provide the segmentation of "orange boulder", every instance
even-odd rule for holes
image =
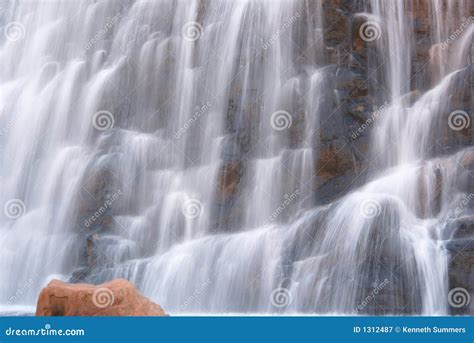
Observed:
[[[100,285],[80,284],[71,284],[62,282],[58,280],[51,281],[40,293],[37,305],[36,312],[36,316],[166,316],[164,310],[159,306],[140,294],[136,289],[129,281],[122,279],[117,279]]]

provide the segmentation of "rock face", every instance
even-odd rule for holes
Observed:
[[[451,226],[454,230],[453,238],[448,242],[447,247],[450,256],[449,263],[449,289],[455,289],[460,288],[464,289],[469,293],[471,298],[474,296],[474,291],[472,286],[474,283],[474,240],[471,235],[474,229],[474,216],[462,216],[453,222]],[[460,315],[466,315],[474,313],[474,301],[470,300],[465,306],[458,307],[450,307],[451,314]]]
[[[55,280],[51,281],[40,293],[37,305],[36,316],[165,316],[166,314],[162,308],[141,295],[131,283],[123,279],[117,279],[100,285],[78,284],[70,284]]]
[[[382,157],[369,153],[373,146],[370,137],[379,120],[390,113],[383,111],[387,104],[383,100],[389,98],[379,83],[385,60],[377,58],[377,43],[361,40],[360,28],[370,17],[359,15],[367,10],[368,2],[352,0],[322,0],[322,32],[324,43],[322,47],[314,41],[306,45],[302,39],[297,49],[306,52],[300,59],[310,64],[311,53],[317,53],[320,60],[326,66],[325,88],[319,90],[320,106],[319,132],[311,143],[315,146],[314,168],[313,199],[317,205],[332,203],[366,183],[370,172],[376,170]],[[247,206],[246,179],[252,172],[252,153],[261,124],[258,114],[265,105],[257,98],[247,105],[241,100],[248,93],[254,97],[258,89],[243,89],[238,77],[230,85],[227,113],[224,122],[227,134],[223,138],[223,162],[218,171],[214,208],[210,208],[210,230],[217,232],[237,231]],[[113,228],[115,211],[122,206],[132,213],[136,211],[133,204],[118,201],[102,215],[91,221],[95,214],[122,185],[113,171],[120,168],[111,161],[109,165],[97,167],[92,177],[89,173],[82,189],[77,226],[84,234],[79,268],[73,274],[69,282],[102,282],[108,275],[101,274],[103,270],[114,266],[108,254],[121,242],[105,235]],[[433,42],[432,3],[428,0],[406,1],[406,18],[413,20],[414,37],[409,86],[402,98],[405,107],[409,107],[427,91],[438,83],[447,66],[452,47]],[[44,315],[136,315],[126,312],[138,310],[129,303],[128,296],[113,292],[114,302],[108,307],[97,307],[91,300],[95,290],[103,286],[71,285],[60,283],[60,287],[51,283],[42,293],[37,309]],[[461,130],[453,130],[447,124],[450,111],[462,109],[468,113],[474,101],[468,67],[453,84],[453,90],[449,92],[450,104],[433,123],[436,132],[440,132],[439,137],[435,137],[427,158],[442,158],[472,145],[473,124]],[[465,215],[451,224],[452,237],[446,237],[449,256],[449,290],[460,287],[470,291],[473,300],[474,268],[473,209],[466,206]],[[404,294],[413,291],[405,289],[406,285],[393,283],[383,287],[377,302],[365,307],[366,314],[377,314],[384,306],[403,314],[411,314],[422,311],[419,303],[408,303]],[[444,180],[441,171],[437,171],[435,191],[431,195],[423,182],[424,174],[420,174],[419,193],[415,212],[420,219],[433,218],[439,214],[442,196],[452,190],[442,188]],[[448,161],[444,163],[458,164],[461,168],[453,186],[462,192],[472,189],[474,166],[474,151],[470,150],[458,161]],[[372,228],[374,245],[383,246],[383,254],[376,257],[388,264],[401,258],[387,242],[397,238],[385,239],[378,234],[387,228],[381,225]],[[301,147],[303,114],[296,105],[292,113],[293,123],[289,130],[289,146]],[[57,287],[62,295],[82,286],[86,298],[71,298],[73,304],[84,302],[80,307],[68,303],[51,291]],[[451,309],[454,314],[474,313],[472,300],[471,308]],[[372,282],[361,290],[361,299],[373,291]],[[302,259],[306,257],[303,245],[296,241],[294,251],[300,251]],[[316,13],[316,1],[308,1],[306,5],[311,13]],[[453,17],[451,31],[455,31],[462,24]],[[381,280],[394,271],[382,268]],[[391,237],[395,228],[384,232],[386,237]],[[160,239],[150,234],[149,244]],[[168,69],[173,67],[172,58],[166,62]],[[102,292],[102,298],[106,300],[111,293]],[[410,276],[394,274],[401,280]],[[311,17],[299,19],[306,20],[309,28]],[[133,288],[134,296],[143,298]],[[321,225],[318,221],[314,226],[315,231]],[[321,51],[308,51],[316,47]],[[126,251],[122,259],[129,258]],[[82,314],[86,310],[95,314]]]

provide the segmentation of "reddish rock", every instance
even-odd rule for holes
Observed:
[[[218,185],[217,189],[218,191],[218,197],[221,201],[225,201],[229,199],[236,193],[239,183],[240,183],[241,165],[239,162],[232,162],[222,167],[219,174]]]
[[[36,316],[166,316],[164,310],[158,305],[152,302],[140,294],[132,284],[126,280],[122,279],[117,279],[100,285],[80,284],[71,284],[62,282],[58,280],[51,281],[40,293],[38,300],[36,312]]]
[[[326,42],[329,46],[335,46],[339,44],[343,43],[347,40],[349,29],[349,18],[345,15],[345,11],[343,9],[344,1],[340,0],[323,0],[322,6],[323,10],[324,30],[324,38]]]
[[[437,168],[434,170],[435,174],[435,179],[434,188],[429,190],[427,189],[428,175],[430,175],[432,171],[431,168],[423,168],[417,176],[418,180],[417,187],[417,201],[416,205],[414,209],[419,217],[426,218],[433,217],[439,213],[441,205],[441,199],[443,191],[443,175],[440,168]]]
[[[470,148],[472,149],[467,150],[462,156],[459,163],[462,167],[468,170],[472,170],[474,166],[474,148]]]
[[[338,176],[342,175],[353,168],[351,157],[347,152],[342,149],[336,150],[338,149],[330,145],[328,148],[321,149],[318,161],[316,167],[320,182],[324,183]]]
[[[445,43],[437,43],[430,47],[429,52],[429,70],[432,83],[434,85],[438,83],[444,73],[443,74],[443,70],[446,69],[449,62],[449,46]]]

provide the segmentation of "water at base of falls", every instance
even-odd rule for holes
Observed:
[[[126,278],[172,315],[189,314],[413,314],[440,315],[449,313],[448,250],[452,209],[470,196],[461,164],[473,154],[471,141],[448,153],[437,153],[434,140],[450,129],[443,116],[451,110],[452,95],[460,91],[471,67],[468,59],[474,26],[466,26],[448,50],[430,49],[431,62],[433,79],[414,96],[412,77],[415,29],[412,0],[387,2],[367,1],[345,10],[356,22],[372,25],[378,39],[365,38],[367,56],[330,47],[330,7],[322,1],[211,0],[21,1],[1,3],[0,78],[0,202],[4,214],[0,219],[0,311],[6,313],[31,312],[40,289],[55,278],[71,282],[101,283],[116,278]],[[344,89],[337,84],[357,73],[355,64],[366,63],[367,96],[382,107],[365,134],[367,151],[349,139],[339,137]],[[333,169],[352,169],[356,149],[366,165],[337,196],[326,202],[320,187],[333,183]],[[431,23],[433,44],[444,43],[454,27],[442,14],[426,18]],[[469,1],[460,1],[446,10],[451,19],[469,15]],[[437,0],[426,11],[437,14],[442,10]],[[347,150],[354,154],[345,161],[340,158]]]

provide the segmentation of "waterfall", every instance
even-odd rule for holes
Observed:
[[[0,3],[0,150],[0,204],[4,210],[0,219],[0,305],[3,311],[34,306],[40,289],[55,278],[71,282],[99,283],[116,278],[126,278],[171,314],[204,313],[422,314],[435,315],[448,314],[449,239],[453,233],[449,214],[469,193],[461,166],[472,151],[472,132],[450,144],[440,138],[459,133],[448,125],[447,115],[457,108],[464,122],[471,117],[457,105],[461,96],[470,84],[473,28],[469,1],[360,1],[332,15],[327,1],[209,0],[32,1],[22,0]],[[339,138],[348,96],[340,84],[363,73],[369,87],[360,90],[375,107],[362,139]],[[320,191],[334,180],[329,168],[354,169],[356,155],[365,165],[348,184]],[[338,35],[325,34],[339,25],[330,14],[345,22],[351,52],[328,43]],[[415,35],[427,22],[430,40],[422,63]],[[413,78],[412,72],[423,67],[430,72]],[[459,28],[455,19],[463,18],[468,24]],[[366,23],[368,36],[360,41]],[[348,150],[352,158],[339,159]],[[420,21],[417,15],[431,13]]]

